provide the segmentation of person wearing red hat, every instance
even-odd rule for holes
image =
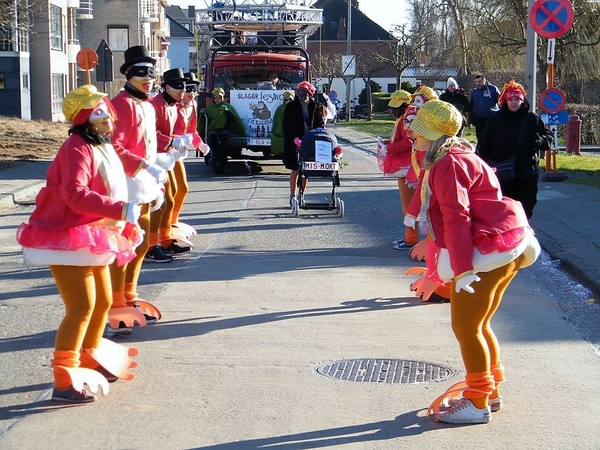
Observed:
[[[111,100],[118,117],[111,140],[114,147],[121,160],[127,177],[129,197],[138,200],[141,206],[140,227],[145,231],[144,240],[136,249],[136,257],[125,266],[111,265],[111,281],[113,288],[113,305],[109,312],[109,334],[131,334],[131,330],[135,323],[143,327],[150,321],[154,322],[161,317],[160,311],[150,302],[138,298],[137,287],[143,260],[149,248],[150,208],[158,209],[164,200],[164,184],[168,178],[166,170],[158,164],[156,126],[156,113],[149,100],[156,77],[155,67],[156,61],[145,46],[134,46],[126,50],[124,54],[125,61],[120,68],[120,72],[127,77],[127,81],[122,91]]]
[[[511,198],[520,201],[524,208],[528,218],[532,217],[534,208],[537,202],[540,152],[547,150],[553,145],[553,132],[546,127],[540,117],[530,111],[530,106],[523,86],[511,79],[502,89],[498,102],[500,110],[491,117],[479,137],[478,144],[478,153],[485,162],[492,164],[502,162],[514,156],[514,175],[509,178],[499,180],[503,195]]]
[[[299,171],[295,139],[301,139],[306,131],[324,126],[324,120],[322,112],[315,101],[313,100],[316,90],[308,81],[302,81],[297,86],[294,100],[290,102],[285,106],[283,118],[284,147],[283,160],[285,167],[291,171],[289,181],[290,196],[289,201],[291,207],[292,199],[296,194],[296,190]],[[303,178],[303,192],[306,192],[306,184],[307,180]],[[300,204],[303,199],[299,199]]]
[[[95,392],[101,387],[103,394],[109,393],[107,382],[121,378],[130,379],[134,376],[126,370],[136,364],[128,358],[137,354],[137,350],[123,347],[102,338],[112,297],[108,265],[112,263],[123,266],[135,257],[135,247],[142,241],[143,233],[138,226],[140,208],[136,200],[128,201],[127,185],[123,167],[110,141],[115,113],[105,94],[98,92],[93,85],[83,85],[68,93],[63,102],[62,108],[66,120],[73,123],[68,138],[61,147],[46,173],[46,185],[36,197],[36,206],[27,224],[22,223],[17,232],[17,241],[22,245],[25,264],[48,265],[56,283],[65,308],[65,315],[57,331],[52,362],[54,385],[52,401],[87,403],[96,400]]]

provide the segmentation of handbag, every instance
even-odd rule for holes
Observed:
[[[503,161],[499,162],[490,162],[489,165],[495,169],[495,173],[499,181],[504,181],[514,179],[516,178],[515,164],[517,152],[522,142],[523,137],[529,121],[528,117],[524,126],[522,126],[518,141],[513,153],[509,158]]]

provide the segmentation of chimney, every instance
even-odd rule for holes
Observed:
[[[195,19],[195,6],[191,5],[192,6],[188,6],[188,18]]]

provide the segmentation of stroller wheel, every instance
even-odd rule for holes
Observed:
[[[344,203],[342,199],[336,198],[335,202],[337,210],[337,216],[341,218],[343,217],[344,213]]]
[[[296,197],[293,197],[291,200],[291,211],[293,216],[296,217],[298,216],[299,208],[298,201]]]

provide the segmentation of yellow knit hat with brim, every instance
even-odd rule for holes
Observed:
[[[411,125],[413,131],[431,141],[435,141],[443,136],[455,136],[462,124],[462,116],[458,110],[451,104],[440,100],[430,100],[420,107]]]
[[[422,84],[412,95],[412,97],[415,97],[419,95],[422,95],[426,97],[428,101],[431,100],[437,99],[439,98],[436,92],[431,88],[427,86],[423,85]]]
[[[293,90],[287,90],[283,92],[283,96],[284,100],[287,99],[292,100],[295,98],[295,94]]]
[[[223,98],[225,94],[225,92],[223,88],[217,87],[212,90],[212,93],[213,97],[218,95],[222,97]]]
[[[392,93],[388,106],[393,108],[397,108],[406,103],[406,104],[410,103],[412,98],[410,93],[406,91],[402,90],[397,90]]]
[[[92,111],[102,99],[108,96],[108,94],[100,92],[92,85],[83,85],[69,92],[65,97],[62,104],[62,111],[67,121],[79,125],[87,122]]]

